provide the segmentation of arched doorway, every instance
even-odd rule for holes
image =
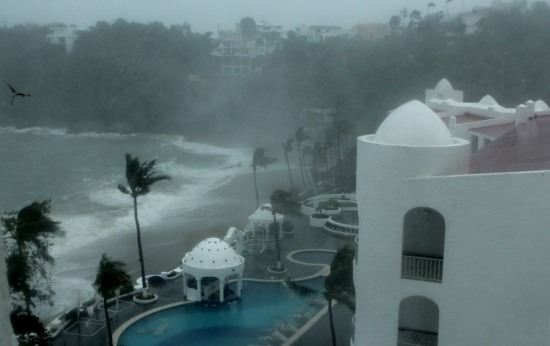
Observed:
[[[421,296],[412,296],[404,299],[400,302],[399,311],[398,345],[412,345],[437,346],[438,342],[439,314],[439,309],[436,303],[429,299]]]
[[[402,278],[425,281],[441,282],[443,274],[443,266],[445,239],[445,221],[442,215],[437,211],[431,208],[423,207],[419,207],[410,210],[405,214],[403,225],[402,269]]]

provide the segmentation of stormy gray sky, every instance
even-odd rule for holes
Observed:
[[[392,15],[397,14],[404,6],[410,10],[417,9],[425,14],[428,3],[434,2],[439,10],[445,10],[445,0],[276,0],[111,0],[18,0],[14,1],[0,0],[0,24],[10,26],[27,23],[46,24],[57,22],[77,25],[85,29],[100,20],[111,22],[117,18],[144,23],[160,21],[167,25],[189,23],[195,32],[216,32],[218,27],[223,30],[233,29],[235,23],[248,15],[258,22],[264,20],[274,24],[282,24],[287,31],[301,24],[322,25],[337,25],[348,28],[357,23],[380,22],[387,22]],[[453,0],[448,3],[449,13],[456,13],[469,10],[474,6],[488,6],[493,0]]]

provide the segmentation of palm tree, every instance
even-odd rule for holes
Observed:
[[[137,200],[138,197],[149,193],[153,184],[159,181],[171,179],[168,175],[159,175],[154,169],[156,164],[156,160],[140,162],[139,157],[134,157],[130,154],[126,152],[126,178],[129,188],[121,184],[118,185],[118,189],[123,193],[129,195],[133,199],[134,211],[134,217],[136,225],[139,259],[141,270],[143,293],[144,300],[147,296],[144,260],[141,239],[141,231],[138,217]]]
[[[291,200],[292,193],[281,190],[277,190],[271,194],[270,199],[271,206],[270,210],[273,216],[273,222],[270,226],[270,230],[273,231],[275,240],[277,256],[277,261],[276,266],[269,268],[275,271],[279,272],[283,272],[287,269],[283,266],[282,267],[281,259],[279,239],[279,232],[280,226],[277,220],[276,214],[289,215],[300,215],[299,207],[299,203]]]
[[[328,303],[328,308],[333,345],[335,345],[336,341],[333,321],[332,308],[332,300],[344,303],[351,311],[355,312],[355,291],[353,281],[353,268],[354,250],[348,247],[343,247],[337,251],[331,263],[330,273],[325,280],[324,287],[324,296]]]
[[[256,200],[256,208],[260,207],[259,206],[259,197],[257,185],[256,171],[258,166],[264,167],[266,170],[267,165],[271,164],[277,161],[277,158],[273,158],[265,156],[266,148],[256,148],[253,154],[252,166],[253,170],[254,181]]]
[[[335,117],[334,122],[334,127],[336,131],[337,143],[336,142],[337,148],[338,168],[340,183],[342,183],[343,179],[342,159],[341,155],[342,149],[342,136],[351,133],[351,124],[347,121],[342,119],[338,120]]]
[[[436,4],[435,6],[434,2],[430,2],[427,6],[427,15],[431,14],[428,12],[430,12],[430,8],[436,8]]]
[[[446,0],[445,5],[446,10],[448,19],[450,19],[450,15],[448,9],[448,3],[452,1],[453,0]]]
[[[304,171],[304,161],[302,156],[301,147],[301,143],[309,139],[309,137],[306,133],[304,129],[304,126],[300,126],[296,131],[295,133],[295,137],[298,151],[300,166],[302,177],[304,188],[306,185],[306,183]]]
[[[322,294],[329,304],[327,306],[329,315],[329,320],[333,346],[336,346],[336,337],[333,320],[332,305],[333,300],[344,303],[351,311],[355,312],[355,291],[353,281],[353,266],[354,250],[346,246],[337,251],[331,263],[330,269],[330,273],[325,279],[323,292],[301,285],[295,283],[288,278],[286,281],[287,286],[300,295],[306,297]]]
[[[408,16],[408,10],[406,7],[400,10],[400,14],[402,18],[402,22],[401,22],[404,27],[405,25],[405,21]]]
[[[51,244],[48,239],[58,236],[64,236],[65,232],[61,228],[59,222],[53,220],[49,217],[50,209],[50,201],[46,200],[42,202],[34,202],[17,212],[8,213],[7,217],[2,217],[2,223],[4,227],[4,234],[8,234],[3,240],[13,239],[13,242],[8,252],[7,261],[9,284],[13,291],[22,293],[26,313],[31,313],[31,307],[35,306],[33,299],[44,302],[50,302],[54,293],[48,284],[42,290],[33,286],[34,276],[38,275],[45,278],[47,274],[44,264],[54,265],[54,259],[49,252]]]
[[[287,165],[288,172],[291,184],[291,186],[290,191],[294,191],[292,175],[291,174],[290,166],[288,157],[288,153],[293,150],[292,146],[294,138],[289,138],[291,139],[287,139],[285,143],[284,141],[282,144],[286,161]]]
[[[125,285],[131,284],[130,277],[124,269],[125,265],[123,262],[109,259],[106,254],[103,254],[97,272],[96,278],[94,282],[94,285],[103,299],[103,305],[108,336],[110,346],[113,346],[111,323],[108,312],[107,299],[115,294],[116,290]]]
[[[317,192],[317,188],[320,178],[321,180],[321,170],[324,165],[325,169],[328,163],[327,158],[326,147],[318,140],[314,145],[311,152],[312,158],[312,163],[311,161],[312,169],[312,176],[314,183],[314,188]]]

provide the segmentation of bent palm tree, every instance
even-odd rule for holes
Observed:
[[[123,262],[109,259],[106,254],[103,254],[97,272],[96,278],[94,284],[98,292],[102,297],[108,336],[110,346],[113,346],[111,324],[108,312],[107,303],[108,298],[114,295],[115,291],[119,288],[130,283],[130,277],[124,269],[125,265]]]
[[[353,266],[354,250],[346,246],[339,249],[332,260],[330,273],[326,278],[324,284],[324,291],[322,292],[295,283],[288,278],[286,281],[287,286],[301,296],[306,297],[322,294],[329,304],[327,306],[329,315],[329,320],[332,339],[332,344],[336,346],[336,336],[334,326],[332,310],[332,299],[344,303],[353,312],[355,312],[355,291],[353,281]]]
[[[290,191],[294,191],[293,181],[291,173],[289,161],[288,157],[288,153],[293,150],[292,146],[294,138],[289,138],[291,139],[287,139],[287,141],[282,143],[283,148],[287,166],[289,176],[291,185]]]
[[[253,170],[254,182],[256,198],[256,208],[260,207],[259,206],[259,197],[257,185],[256,171],[258,166],[264,167],[266,170],[267,165],[271,164],[277,161],[277,158],[273,158],[265,156],[266,148],[256,148],[253,155],[252,166]]]
[[[295,133],[295,137],[298,151],[300,166],[302,177],[304,188],[306,184],[305,176],[307,176],[307,172],[304,173],[304,160],[302,156],[301,145],[301,143],[309,139],[309,137],[305,131],[304,126],[300,126],[296,131]]]
[[[159,175],[154,169],[156,164],[156,160],[140,162],[139,158],[127,153],[126,156],[126,178],[129,188],[121,184],[118,185],[118,189],[123,193],[132,196],[134,208],[134,217],[136,226],[139,258],[141,272],[143,292],[143,298],[147,298],[144,260],[141,239],[141,231],[138,217],[137,200],[138,197],[149,193],[153,184],[159,181],[171,179],[168,175]]]
[[[9,249],[7,259],[9,283],[13,291],[20,293],[25,304],[25,312],[30,313],[35,304],[34,299],[43,302],[52,303],[53,292],[48,282],[40,289],[38,281],[33,279],[38,276],[46,279],[47,275],[44,263],[54,264],[54,259],[49,252],[51,244],[48,239],[58,236],[64,236],[65,232],[61,228],[59,222],[53,220],[49,217],[50,209],[50,201],[46,200],[42,202],[34,202],[24,207],[18,212],[11,212],[1,220],[4,227],[4,233],[9,235],[3,239],[12,239],[13,242]]]
[[[276,266],[271,268],[272,270],[280,272],[285,271],[286,267],[282,266],[281,260],[279,238],[279,232],[280,226],[276,216],[277,214],[288,215],[300,215],[299,207],[299,203],[296,202],[290,199],[292,195],[290,192],[286,192],[282,190],[277,190],[271,194],[270,198],[271,208],[271,212],[273,216],[273,222],[270,226],[270,229],[273,231],[275,240],[277,256],[277,261]]]

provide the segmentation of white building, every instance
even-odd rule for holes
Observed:
[[[281,42],[283,29],[281,25],[273,25],[263,21],[256,26],[256,33],[254,38],[246,38],[241,35],[240,24],[236,24],[236,31],[218,31],[218,43],[211,51],[218,73],[222,75],[246,75],[261,68],[263,57],[274,52],[280,46]]]
[[[60,45],[64,46],[67,54],[69,54],[72,52],[74,44],[80,34],[86,30],[79,29],[75,27],[55,27],[49,29],[49,32],[46,36],[46,42],[55,45]]]
[[[310,26],[308,25],[301,25],[295,29],[296,34],[297,36],[305,39],[309,43],[317,43],[322,42],[328,39],[337,38],[344,38],[350,36],[350,32],[344,30],[339,26],[315,25]]]
[[[354,270],[357,300],[354,345],[550,345],[550,214],[548,210],[550,195],[546,188],[550,183],[550,117],[542,104],[538,109],[534,103],[511,110],[500,107],[496,102],[464,103],[446,80],[426,94],[434,96],[427,101],[429,107],[418,101],[411,101],[394,110],[380,126],[376,134],[358,137],[357,176],[357,198],[359,218],[358,250]],[[472,155],[468,137],[481,123],[486,131],[495,130],[495,139]],[[447,118],[451,131],[442,118]],[[509,130],[497,130],[504,125]]]

